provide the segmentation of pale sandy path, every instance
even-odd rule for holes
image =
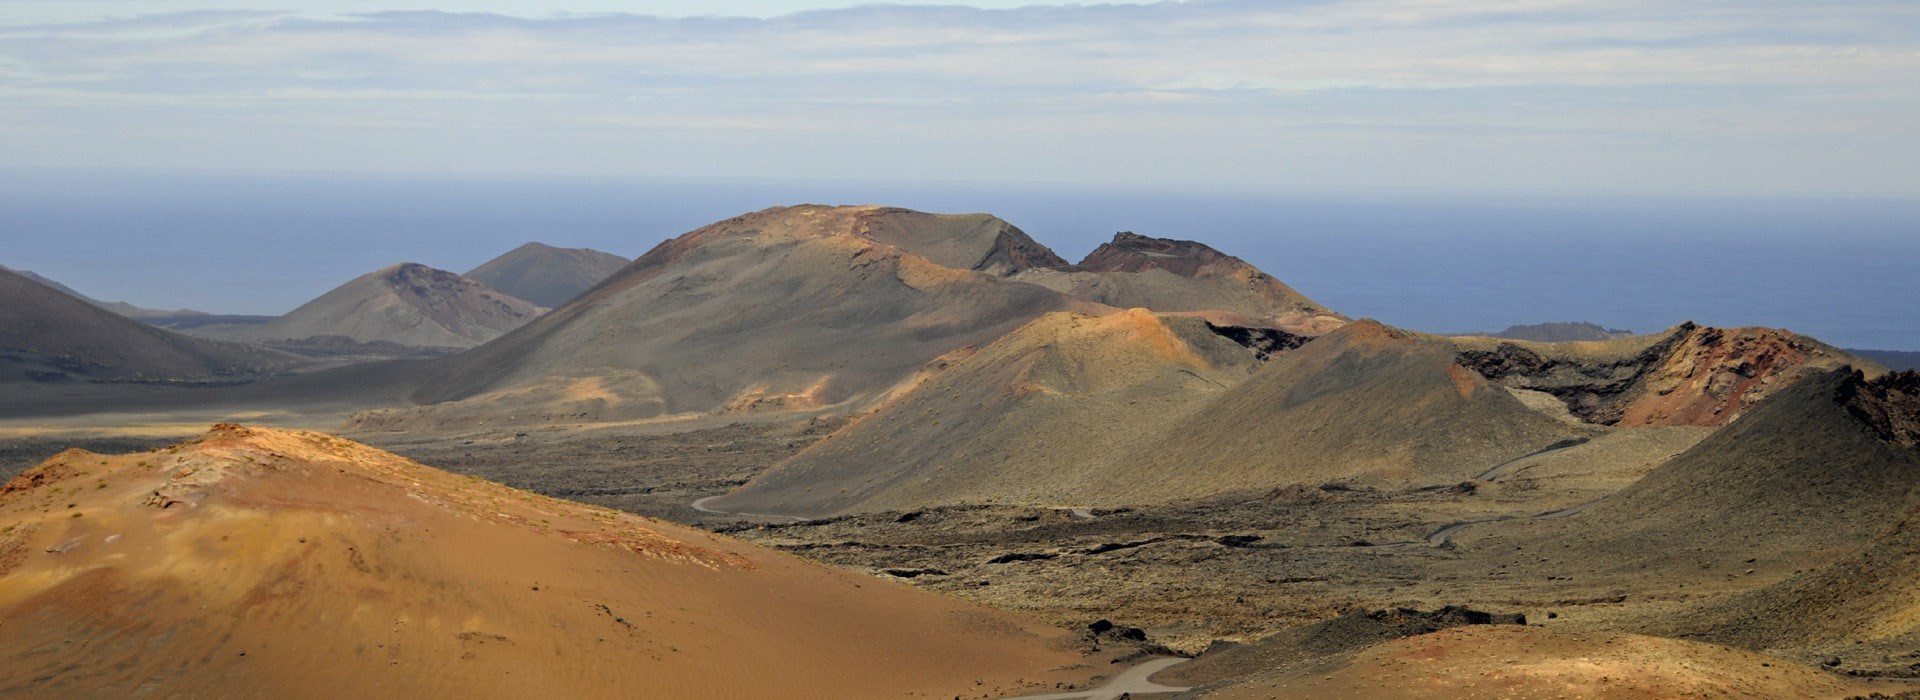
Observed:
[[[1517,519],[1512,517],[1501,517],[1450,524],[1427,537],[1430,546],[1438,547],[1446,545],[1452,536],[1465,528],[1475,525]],[[1579,513],[1599,503],[1605,499],[1598,499],[1581,504],[1529,517],[1527,520],[1545,520],[1565,518]]]
[[[1099,687],[1086,690],[1052,694],[1020,696],[1004,700],[1118,700],[1124,695],[1137,696],[1183,692],[1190,688],[1163,686],[1147,679],[1157,672],[1191,660],[1184,658],[1161,657],[1149,660],[1129,668]]]
[[[1492,467],[1474,478],[1478,481],[1492,481],[1497,479],[1525,463],[1528,463],[1540,458],[1586,444],[1589,440],[1585,438],[1581,438],[1576,441],[1565,441],[1537,451],[1508,460]]]
[[[806,522],[807,518],[793,516],[724,511],[707,507],[707,503],[722,496],[716,495],[695,500],[690,504],[693,509],[700,512],[712,514],[767,519],[784,522]]]

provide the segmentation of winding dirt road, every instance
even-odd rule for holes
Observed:
[[[1061,693],[1021,696],[1004,700],[1118,700],[1124,696],[1139,697],[1147,695],[1176,693],[1185,691],[1190,688],[1165,686],[1153,682],[1147,679],[1157,672],[1191,660],[1183,658],[1160,657],[1130,667],[1099,687],[1084,690]]]
[[[806,522],[808,518],[792,516],[724,511],[705,506],[709,502],[722,496],[716,495],[695,500],[690,504],[693,509],[700,512],[709,514],[764,519],[779,522]]]
[[[1461,522],[1448,525],[1428,536],[1427,540],[1429,545],[1435,547],[1445,546],[1453,535],[1468,527],[1481,524],[1519,519],[1511,516]],[[1531,521],[1548,520],[1570,517],[1595,505],[1605,499],[1597,499],[1585,503],[1524,518]]]

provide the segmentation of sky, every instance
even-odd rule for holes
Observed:
[[[712,2],[345,2],[142,0],[0,1],[0,170],[117,168],[349,173],[1069,184],[1205,191],[1785,195],[1920,198],[1920,4],[1907,0],[1201,0],[1139,4]]]

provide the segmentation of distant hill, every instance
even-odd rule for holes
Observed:
[[[1562,322],[1510,326],[1502,332],[1486,334],[1474,334],[1497,338],[1549,343],[1583,341],[1596,341],[1627,337],[1634,335],[1631,331],[1619,329],[1609,329],[1595,324],[1583,322]]]
[[[1920,352],[1906,351],[1846,349],[1848,353],[1874,361],[1892,370],[1898,371],[1909,370],[1920,370]]]
[[[363,275],[268,323],[236,327],[229,331],[235,337],[257,342],[297,341],[320,336],[337,336],[365,343],[388,342],[411,347],[465,348],[492,340],[540,315],[542,308],[456,274],[413,263],[401,263]]]
[[[142,322],[176,331],[189,332],[216,326],[230,326],[234,327],[263,325],[278,319],[278,316],[258,315],[197,314],[193,315],[153,317],[147,316],[131,317]]]
[[[540,306],[552,308],[559,307],[632,262],[624,257],[586,248],[560,248],[530,241],[465,273],[465,277]]]
[[[876,399],[945,353],[990,341],[1046,312],[1095,306],[1037,286],[1010,282],[996,273],[1043,249],[1003,221],[984,215],[937,215],[883,207],[798,206],[771,209],[715,223],[661,244],[594,289],[503,338],[441,362],[439,373],[417,396],[427,407],[366,417],[369,426],[394,427],[510,415],[521,421],[634,419],[689,412],[739,413],[818,410]]]
[[[195,338],[144,325],[13,272],[0,269],[0,358],[0,381],[206,381],[244,379],[291,367],[300,361],[290,355],[250,346]]]
[[[110,302],[98,300],[83,294],[61,283],[28,270],[14,270],[0,265],[0,270],[8,270],[91,304],[130,318],[142,319],[147,318],[186,318],[210,315],[205,312],[184,309],[176,310],[159,310],[140,307],[121,301]]]
[[[1058,264],[1021,270],[1012,279],[1045,286],[1074,296],[1121,308],[1143,307],[1159,311],[1224,311],[1239,315],[1244,323],[1274,326],[1315,335],[1342,324],[1345,319],[1247,263],[1198,242],[1148,237],[1121,231],[1111,242],[1100,245],[1077,265]]]
[[[118,697],[133,687],[156,697],[765,698],[1005,697],[1091,676],[1069,633],[948,597],[840,570],[695,529],[536,495],[433,468],[324,434],[222,425],[194,440],[160,451],[111,456],[69,449],[0,487],[0,656],[7,659],[0,697]]]

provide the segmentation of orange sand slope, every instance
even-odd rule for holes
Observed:
[[[1533,698],[1576,698],[1602,700],[1662,700],[1674,698],[1837,699],[1868,692],[1870,685],[1769,656],[1707,644],[1629,634],[1561,632],[1526,626],[1496,625],[1455,628],[1379,644],[1317,666],[1275,672],[1202,695],[1209,700],[1313,698],[1319,700],[1483,700]]]
[[[76,450],[61,453],[0,489],[0,697],[518,697],[809,698],[997,697],[1094,674],[1062,632],[951,599],[836,570],[696,530],[531,494],[435,469],[324,434],[222,425],[196,440],[153,452],[109,457]]]

